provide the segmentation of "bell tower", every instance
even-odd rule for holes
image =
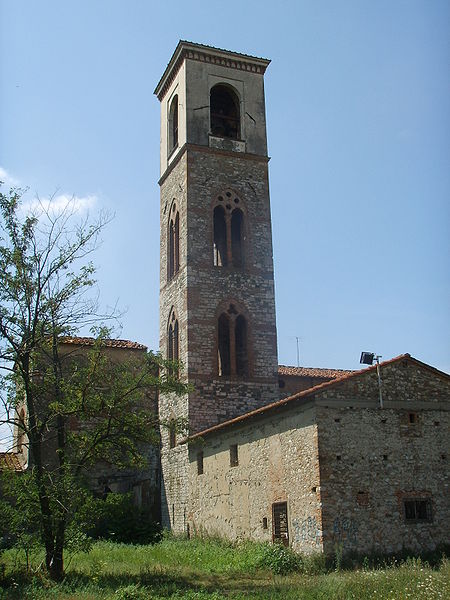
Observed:
[[[272,247],[264,89],[264,73],[270,61],[263,59],[193,43],[180,41],[155,91],[161,104],[160,181],[161,212],[160,265],[160,351],[169,358],[179,359],[183,365],[183,376],[194,388],[185,398],[160,397],[160,417],[165,420],[184,418],[192,434],[274,401],[279,397]],[[178,445],[174,432],[163,430],[161,458],[163,475],[162,492],[163,523],[176,531],[185,531],[189,516],[186,469],[188,462],[187,444]]]

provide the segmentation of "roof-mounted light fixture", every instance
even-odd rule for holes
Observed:
[[[379,401],[381,410],[383,408],[382,387],[382,383],[380,369],[380,361],[381,355],[377,355],[374,353],[366,352],[362,352],[360,358],[360,364],[373,365],[374,360],[376,360],[377,372],[379,391]]]

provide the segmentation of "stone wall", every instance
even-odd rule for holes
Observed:
[[[399,551],[404,547],[414,550],[428,550],[447,542],[450,537],[450,507],[448,501],[450,486],[448,463],[449,449],[449,415],[450,385],[448,377],[438,375],[407,360],[382,367],[384,409],[379,408],[376,372],[347,380],[317,395],[317,419],[319,431],[319,451],[325,551],[331,554],[338,543],[345,551],[390,553]],[[404,512],[404,498],[430,498],[432,506],[432,522],[406,522]]]
[[[190,462],[189,475],[191,495],[189,501],[188,522],[193,533],[205,533],[236,539],[248,538],[260,541],[272,541],[272,504],[287,501],[290,545],[296,550],[308,553],[322,550],[322,533],[319,494],[319,474],[317,436],[313,405],[309,403],[294,413],[289,412],[255,420],[245,426],[238,426],[204,438],[203,444],[190,446]],[[239,465],[230,467],[230,447],[237,443]],[[204,474],[197,475],[197,454],[200,450],[204,454]],[[264,519],[268,520],[264,529]]]
[[[337,548],[362,554],[399,552],[403,547],[415,551],[428,550],[448,542],[450,534],[449,479],[448,471],[450,378],[413,360],[405,359],[386,364],[382,368],[384,409],[379,408],[377,375],[372,369],[334,383],[312,393],[305,392],[297,398],[204,435],[203,446],[190,446],[190,507],[188,519],[194,531],[207,531],[235,539],[245,537],[260,540],[271,540],[271,505],[282,500],[287,502],[290,545],[297,551],[308,552],[320,550],[332,555]],[[431,505],[431,519],[412,521],[405,518],[404,499],[426,500]],[[229,467],[229,447],[238,444],[239,467]],[[196,456],[200,450],[204,455],[204,474],[197,475]],[[265,516],[268,520],[268,530],[262,529],[261,522]]]
[[[211,150],[197,147],[188,147],[173,164],[169,174],[161,180],[160,351],[167,356],[167,331],[169,315],[174,309],[179,325],[179,356],[184,368],[182,377],[193,385],[193,391],[183,398],[165,396],[160,398],[160,417],[166,421],[175,418],[186,418],[190,434],[279,399],[277,361],[272,250],[267,170],[267,159]],[[213,266],[213,203],[218,195],[229,189],[235,193],[245,214],[244,268]],[[244,378],[219,377],[217,356],[218,334],[217,327],[219,310],[224,302],[232,302],[244,310],[248,325],[248,340],[249,374]],[[187,467],[187,456],[183,449],[169,449],[167,428],[161,430],[161,461],[164,480],[162,491],[163,524],[173,527],[173,521],[184,526],[187,494],[185,471]],[[180,269],[172,279],[167,280],[168,219],[174,202],[180,215]]]

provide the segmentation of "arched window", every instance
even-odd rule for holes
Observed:
[[[169,111],[169,120],[168,143],[168,149],[169,155],[178,145],[178,95],[175,95],[172,100]]]
[[[248,344],[248,331],[246,318],[238,312],[234,304],[230,303],[227,309],[221,313],[218,319],[218,375],[224,377],[246,377],[249,373]]]
[[[168,360],[179,361],[179,328],[178,321],[175,314],[175,311],[172,309],[169,319],[169,322],[167,332],[167,356]],[[178,373],[171,373],[172,375],[176,375]]]
[[[168,281],[178,272],[180,263],[179,258],[179,213],[176,206],[174,201],[170,211],[168,229]]]
[[[227,314],[221,314],[218,321],[218,354],[219,376],[228,376],[231,374],[230,367],[230,321]]]
[[[238,267],[242,267],[242,260],[243,256],[242,249],[242,237],[243,215],[242,211],[237,208],[232,211],[231,216],[231,239],[232,261],[233,266]]]
[[[227,266],[228,262],[227,255],[227,229],[225,213],[223,206],[216,206],[214,210],[214,264],[217,266]]]
[[[240,115],[239,100],[235,92],[228,85],[218,84],[213,87],[210,92],[210,125],[212,135],[217,136],[234,139],[240,139]]]
[[[213,232],[214,236],[213,247],[213,251],[214,265],[222,267],[230,265],[236,268],[241,268],[244,264],[244,213],[238,206],[242,204],[240,200],[231,190],[228,190],[217,197],[213,213]]]

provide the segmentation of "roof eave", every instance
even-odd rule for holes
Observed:
[[[192,58],[186,55],[188,51],[195,52],[199,52],[211,56],[222,58],[233,59],[237,61],[257,66],[263,74],[271,61],[268,59],[256,57],[249,55],[230,51],[206,45],[195,43],[184,40],[180,40],[177,45],[173,54],[153,93],[161,100],[167,83],[170,78],[176,74],[185,58]]]

